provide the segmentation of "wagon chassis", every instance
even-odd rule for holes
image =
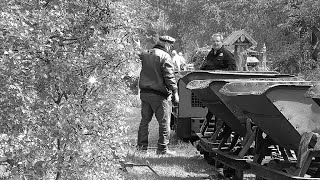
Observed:
[[[255,173],[257,177],[262,178],[274,180],[274,179],[285,180],[313,180],[319,178],[313,178],[303,177],[307,170],[311,168],[318,168],[315,172],[315,176],[319,177],[320,173],[320,162],[312,162],[312,159],[320,157],[320,150],[311,150],[306,157],[305,156],[303,162],[301,168],[296,168],[295,171],[296,175],[293,175],[294,172],[288,173],[283,172],[284,169],[289,169],[297,164],[297,160],[289,160],[288,151],[280,147],[282,158],[275,161],[269,157],[268,160],[264,160],[270,152],[270,147],[274,142],[267,137],[265,138],[262,137],[262,131],[256,127],[252,134],[256,140],[255,149],[255,153],[252,158],[249,156],[244,156],[240,159],[239,155],[232,155],[231,150],[228,143],[221,145],[221,141],[211,142],[210,137],[202,135],[202,133],[197,133],[199,140],[199,149],[203,154],[207,155],[206,159],[210,164],[214,164],[217,168],[221,167],[221,163],[223,166],[223,174],[226,176],[232,176],[232,180],[239,180],[243,179],[244,171]],[[272,167],[269,167],[270,159],[278,165],[278,170]],[[252,144],[252,141],[248,141],[242,148],[248,144]],[[247,154],[248,150],[244,153]]]
[[[242,159],[232,155],[228,154],[228,147],[219,149],[217,145],[218,144],[211,143],[207,140],[204,138],[200,138],[199,146],[205,150],[206,152],[210,154],[210,155],[207,159],[207,161],[211,161],[214,160],[214,165],[218,168],[221,164],[225,166],[224,168],[223,166],[223,174],[226,176],[232,176],[234,180],[238,180],[243,179],[243,171],[248,170],[250,167],[248,163],[247,162],[248,159]],[[207,145],[210,144],[209,146]]]
[[[226,127],[220,126],[221,129],[217,128],[218,129],[214,132],[221,131],[223,135],[222,140],[216,140],[216,138],[212,138],[216,133],[208,133],[202,132],[196,134],[199,138],[199,150],[204,154],[205,158],[210,164],[214,164],[217,168],[223,165],[223,173],[225,176],[232,177],[233,180],[239,180],[243,179],[243,175],[244,171],[249,169],[250,167],[247,161],[250,161],[250,157],[244,155],[248,153],[249,148],[253,141],[253,137],[256,132],[256,128],[252,131],[248,132],[250,138],[246,142],[239,152],[237,152],[237,155],[232,155],[232,151],[234,148],[238,148],[234,140],[238,140],[236,135],[231,143],[226,143],[226,139],[231,135],[231,132],[226,131]],[[206,129],[202,127],[201,129]],[[224,134],[223,132],[228,132]]]

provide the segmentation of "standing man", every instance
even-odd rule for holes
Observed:
[[[223,46],[223,37],[221,34],[217,33],[212,35],[212,49],[208,54],[204,62],[200,68],[200,70],[217,70],[232,71],[236,71],[236,62],[234,57],[232,53]]]
[[[175,41],[175,39],[169,36],[161,36],[155,46],[146,53],[141,54],[140,58],[142,62],[142,69],[141,69],[139,82],[141,105],[141,114],[142,118],[139,127],[138,133],[137,148],[140,150],[147,150],[148,146],[148,133],[149,135],[148,127],[154,113],[159,125],[159,137],[157,145],[157,154],[174,154],[174,151],[169,151],[167,146],[169,142],[170,132],[170,121],[172,108],[170,100],[171,94],[173,97],[173,101],[178,104],[179,98],[177,90],[177,86],[174,74],[172,60],[169,53]]]

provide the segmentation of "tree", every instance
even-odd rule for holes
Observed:
[[[227,36],[235,30],[243,29],[250,33],[258,43],[259,50],[265,42],[267,47],[269,60],[271,59],[273,63],[272,69],[283,73],[298,74],[305,74],[316,67],[316,63],[310,59],[310,28],[314,26],[319,27],[319,2],[315,0],[300,1],[292,0],[273,0],[269,1],[257,0],[244,0],[240,1],[234,0],[221,1],[217,0],[213,1],[205,1],[207,0],[196,1],[180,0],[182,1],[170,2],[162,1],[166,5],[158,6],[164,9],[169,15],[169,22],[174,25],[168,32],[176,32],[175,36],[181,41],[181,49],[184,49],[189,58],[199,48],[210,45],[210,36],[217,31]]]
[[[121,78],[130,71],[130,65],[136,63],[135,52],[139,46],[136,42],[146,28],[146,13],[137,11],[140,7],[149,8],[148,4],[139,1],[77,0],[72,1],[56,0],[34,0],[24,1],[6,0],[0,2],[1,7],[0,38],[2,43],[0,47],[1,83],[1,108],[3,112],[1,116],[0,142],[1,146],[0,156],[5,156],[10,166],[7,170],[7,177],[34,179],[104,179],[121,177],[121,173],[117,171],[119,163],[115,153],[124,143],[121,138],[125,128],[123,124],[124,117],[123,110],[128,102],[126,96],[127,90]]]

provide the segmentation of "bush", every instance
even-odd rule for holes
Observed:
[[[204,47],[206,48],[200,48],[196,49],[192,54],[191,52],[190,58],[190,62],[195,64],[194,65],[194,66],[197,71],[201,66],[204,61],[210,50],[208,47]]]

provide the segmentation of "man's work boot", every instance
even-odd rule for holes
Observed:
[[[173,155],[171,156],[176,155],[176,152],[175,151],[171,151],[169,150],[163,151],[157,150],[156,154],[159,155]]]
[[[138,146],[136,147],[137,151],[145,153],[147,153],[148,147],[144,146]]]

